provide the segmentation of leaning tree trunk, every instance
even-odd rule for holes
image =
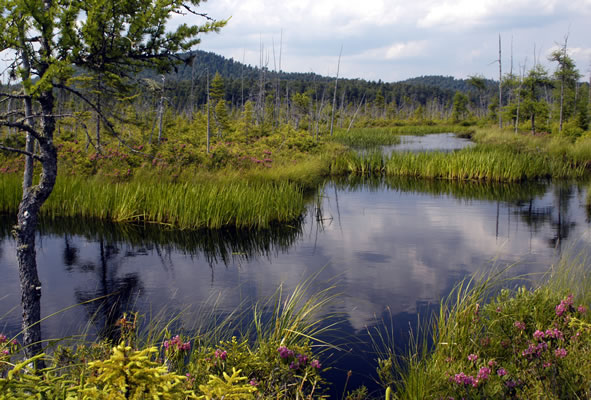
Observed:
[[[52,192],[57,176],[57,152],[52,140],[55,127],[55,119],[51,116],[53,107],[53,94],[44,94],[40,100],[43,114],[42,123],[43,136],[38,139],[40,144],[42,173],[38,184],[23,189],[23,196],[19,206],[17,221],[14,231],[17,249],[17,257],[21,290],[22,312],[23,345],[27,356],[32,356],[42,352],[41,333],[41,309],[40,305],[41,287],[37,271],[35,244],[35,234],[38,221],[39,210]],[[37,366],[42,367],[44,363],[40,361]]]

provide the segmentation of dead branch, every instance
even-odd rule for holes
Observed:
[[[33,158],[39,161],[42,161],[42,159],[39,155],[28,152],[27,151],[14,148],[6,146],[0,144],[0,150],[22,154]]]

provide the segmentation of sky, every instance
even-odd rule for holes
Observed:
[[[311,72],[332,76],[336,75],[340,49],[342,53],[339,73],[341,77],[391,82],[424,75],[441,75],[462,78],[477,74],[498,80],[498,38],[500,33],[502,44],[502,67],[504,73],[511,70],[511,53],[513,53],[513,70],[515,74],[523,64],[528,69],[534,64],[534,56],[552,72],[557,68],[547,60],[549,53],[563,43],[567,34],[569,51],[584,79],[588,80],[591,63],[591,0],[361,0],[210,0],[200,5],[198,10],[218,19],[230,18],[228,24],[217,34],[204,35],[198,48],[256,66],[260,65],[262,47],[263,63],[270,69],[278,69],[281,44],[281,69],[290,72]],[[173,25],[181,22],[196,23],[197,17],[188,15],[174,18]]]

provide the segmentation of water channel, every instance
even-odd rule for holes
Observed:
[[[313,285],[317,290],[335,284],[340,295],[327,313],[337,313],[341,322],[334,336],[347,351],[330,351],[324,354],[326,365],[334,365],[328,379],[342,381],[350,368],[354,371],[351,387],[362,383],[374,387],[371,376],[376,364],[366,334],[366,330],[392,320],[397,340],[404,344],[410,326],[415,326],[418,314],[424,316],[437,309],[438,303],[460,279],[479,271],[515,263],[513,274],[542,272],[563,253],[589,245],[589,214],[585,205],[585,184],[566,182],[535,182],[524,184],[467,183],[425,180],[356,178],[328,181],[311,202],[305,216],[292,224],[258,232],[227,230],[222,231],[182,232],[78,220],[43,221],[39,229],[37,258],[40,277],[43,285],[42,314],[49,315],[75,304],[114,293],[103,302],[92,302],[55,315],[43,322],[42,331],[45,338],[58,338],[85,331],[91,335],[108,335],[110,325],[127,309],[154,316],[164,310],[168,316],[181,313],[184,327],[192,327],[202,311],[215,301],[218,312],[230,312],[239,306],[270,297],[281,284],[286,292],[317,272]],[[20,330],[20,297],[14,241],[9,233],[15,218],[3,215],[0,224],[0,333],[15,334]]]

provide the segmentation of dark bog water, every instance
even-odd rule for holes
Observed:
[[[585,195],[581,185],[562,183],[537,183],[510,185],[393,179],[389,180],[348,180],[326,184],[301,220],[289,225],[262,232],[239,231],[182,232],[70,220],[41,223],[38,241],[39,274],[43,285],[42,314],[49,315],[77,303],[115,293],[103,303],[95,302],[73,308],[43,321],[42,330],[45,338],[63,337],[86,329],[92,335],[108,334],[108,327],[126,308],[153,315],[164,309],[169,316],[185,310],[181,318],[186,327],[193,326],[198,314],[196,309],[220,294],[217,303],[218,311],[232,311],[239,304],[271,296],[282,283],[288,291],[313,273],[321,271],[313,286],[320,288],[336,283],[341,296],[328,312],[338,312],[343,322],[335,336],[350,352],[330,352],[324,355],[326,363],[334,365],[330,378],[341,382],[334,392],[340,394],[347,369],[355,371],[350,388],[362,382],[370,385],[375,366],[371,346],[364,342],[366,329],[381,324],[380,320],[392,318],[398,342],[403,345],[410,325],[415,326],[418,313],[426,317],[460,279],[477,271],[516,262],[513,273],[543,272],[562,252],[576,244],[585,245],[589,240],[589,216],[584,205]],[[9,233],[14,218],[2,217],[0,225],[0,332],[17,333],[20,325],[20,298],[14,242]]]

